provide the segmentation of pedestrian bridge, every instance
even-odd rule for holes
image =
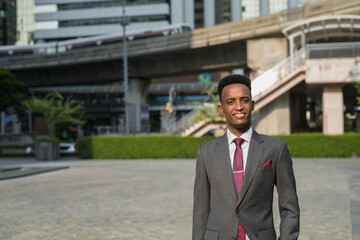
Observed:
[[[360,72],[360,62],[358,58],[360,55],[360,42],[349,42],[346,43],[309,44],[295,52],[293,56],[288,57],[252,81],[252,95],[255,102],[255,118],[253,123],[259,132],[271,134],[289,134],[293,125],[300,124],[306,111],[306,100],[299,104],[293,104],[293,102],[301,102],[301,96],[297,95],[299,91],[308,95],[311,99],[311,87],[322,87],[321,99],[314,99],[314,101],[320,101],[322,109],[323,133],[331,135],[344,134],[344,99],[343,86],[347,85],[359,80]],[[201,136],[205,134],[211,129],[224,128],[223,124],[209,124],[205,121],[191,123],[191,117],[188,122],[184,119],[171,131],[186,136],[190,135]],[[308,120],[314,119],[313,116],[308,116]],[[196,110],[190,114],[195,115]]]

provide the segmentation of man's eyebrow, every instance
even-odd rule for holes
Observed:
[[[235,98],[226,98],[225,101],[230,100],[235,100]]]

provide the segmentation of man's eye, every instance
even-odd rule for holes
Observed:
[[[243,99],[242,102],[247,103],[249,102],[249,99]]]
[[[232,101],[227,101],[227,104],[233,104],[235,102],[231,100]]]

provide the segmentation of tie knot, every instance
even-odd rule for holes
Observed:
[[[239,147],[243,144],[245,140],[241,138],[235,138],[234,141],[237,147]]]

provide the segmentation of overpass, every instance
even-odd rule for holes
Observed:
[[[347,43],[337,43],[309,44],[295,52],[293,56],[288,57],[252,81],[252,95],[255,102],[255,110],[253,113],[253,124],[259,132],[275,135],[282,134],[289,134],[295,130],[298,126],[303,126],[307,124],[314,125],[317,115],[314,108],[318,108],[317,112],[321,112],[321,119],[323,122],[323,133],[330,135],[344,134],[344,111],[348,113],[354,113],[353,105],[345,104],[349,99],[355,102],[355,96],[345,96],[349,93],[343,90],[344,86],[353,84],[353,81],[360,81],[360,42],[349,42]],[[202,121],[193,123],[189,121],[182,120],[178,126],[171,131],[184,136],[192,135],[197,136],[201,136],[205,134],[211,129],[224,128],[224,124]],[[318,102],[318,106],[310,106],[311,103]],[[320,89],[319,93],[313,92]]]
[[[200,73],[206,71],[228,70],[245,67],[248,63],[250,58],[259,58],[256,54],[248,51],[247,41],[254,39],[281,38],[285,39],[282,33],[283,29],[299,22],[316,17],[351,14],[360,14],[360,0],[330,0],[319,3],[247,20],[217,25],[213,27],[198,29],[191,32],[178,35],[144,39],[128,43],[129,77],[135,79],[149,79],[155,77]],[[12,71],[30,87],[50,85],[54,86],[65,85],[101,83],[118,81],[122,79],[122,43],[74,50],[62,53],[43,55],[17,56],[0,59],[0,66]],[[282,58],[287,55],[287,46],[282,46]],[[349,24],[358,25],[359,19],[350,20]],[[327,26],[318,21],[318,27],[322,28]],[[291,49],[298,47],[296,42],[292,42]],[[353,37],[358,37],[358,32],[352,31]],[[343,19],[339,19],[336,23],[341,26]]]
[[[360,14],[360,1],[348,0],[331,0],[253,19],[223,24],[208,28],[199,29],[180,35],[162,37],[129,42],[128,49],[129,55],[130,103],[139,104],[145,103],[148,83],[147,79],[154,77],[181,75],[206,71],[227,70],[249,66],[254,72],[254,77],[258,75],[265,80],[259,84],[260,90],[253,96],[257,101],[258,115],[261,120],[257,123],[262,132],[271,134],[290,133],[292,120],[297,118],[294,111],[290,111],[291,105],[289,92],[307,79],[308,72],[303,70],[305,65],[295,71],[278,71],[276,75],[283,74],[281,80],[286,79],[290,83],[283,86],[275,84],[268,75],[260,75],[274,65],[281,65],[289,50],[291,62],[287,66],[293,67],[294,61],[297,51],[308,43],[318,42],[347,41],[355,41],[360,39],[360,17],[352,14]],[[14,72],[30,87],[77,85],[82,84],[94,84],[120,81],[122,77],[122,44],[113,44],[89,48],[79,49],[63,53],[44,55],[23,56],[0,59],[0,65]],[[275,118],[278,122],[277,127],[268,128]],[[339,84],[335,92],[339,92],[345,83]],[[260,80],[254,80],[254,90],[257,84]],[[332,92],[330,88],[324,87],[324,91]],[[302,108],[300,114],[305,114]],[[335,128],[331,124],[327,127]],[[329,84],[325,82],[317,84]]]

